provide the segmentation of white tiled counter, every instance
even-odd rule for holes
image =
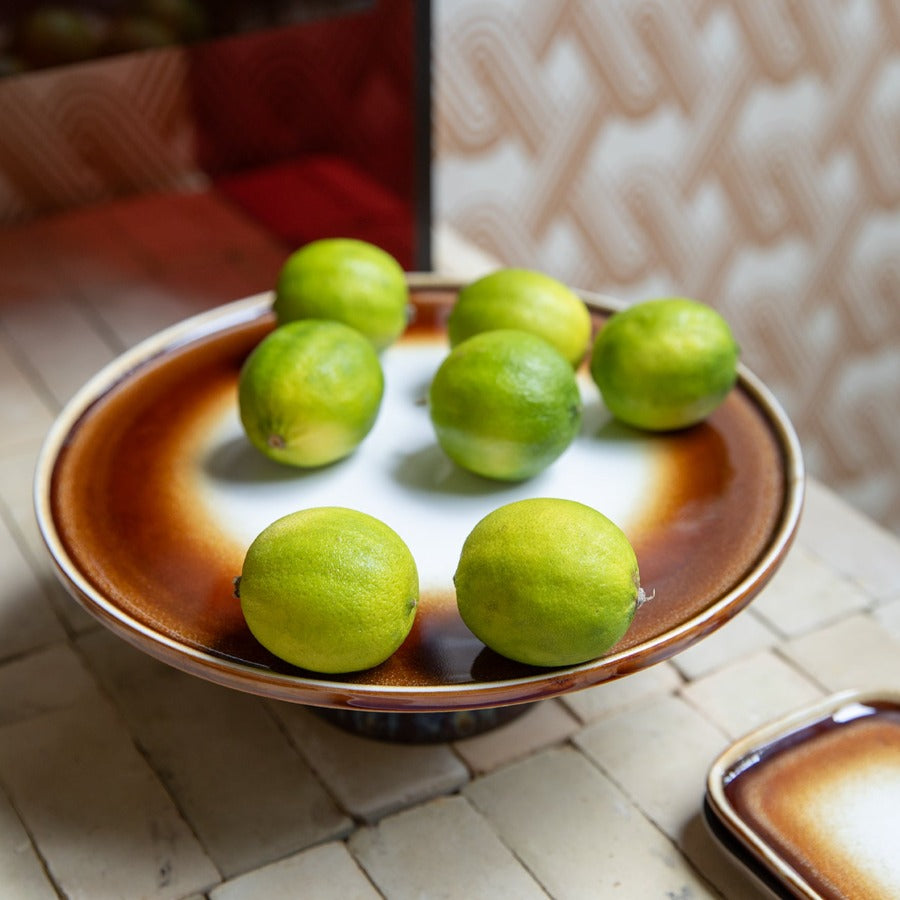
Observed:
[[[504,728],[453,744],[416,746],[375,742],[338,730],[307,709],[231,691],[176,671],[131,648],[89,618],[57,584],[37,533],[31,505],[31,474],[40,440],[65,399],[94,371],[140,337],[201,307],[267,289],[283,254],[212,198],[200,196],[173,216],[168,246],[142,247],[128,225],[129,205],[117,211],[118,226],[83,213],[0,242],[0,573],[0,897],[168,898],[385,897],[754,897],[756,889],[708,835],[701,814],[707,768],[727,743],[758,725],[839,689],[900,684],[900,542],[812,480],[796,542],[783,567],[751,606],[715,634],[674,658],[628,678],[540,704]],[[179,266],[172,250],[217,215],[219,247],[204,250],[207,265]],[[84,249],[90,230],[103,249],[93,271]],[[132,203],[130,213],[145,218],[151,199]]]

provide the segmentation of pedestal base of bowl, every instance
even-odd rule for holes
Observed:
[[[314,708],[314,712],[327,721],[344,730],[364,737],[401,743],[441,743],[472,737],[509,723],[530,710],[535,704],[528,703],[494,708],[441,712],[380,712],[353,710],[341,708]]]

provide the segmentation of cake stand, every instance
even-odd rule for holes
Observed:
[[[484,479],[453,466],[434,441],[426,403],[429,380],[448,350],[445,323],[460,285],[432,275],[409,275],[411,318],[405,334],[381,355],[387,388],[376,425],[353,456],[318,470],[281,467],[253,449],[241,431],[236,398],[237,375],[247,354],[274,326],[269,293],[246,298],[183,321],[140,343],[100,371],[68,403],[45,438],[35,473],[35,509],[40,530],[61,581],[88,612],[133,646],[192,675],[268,698],[307,705],[353,731],[396,740],[445,740],[482,731],[509,720],[535,702],[630,675],[676,654],[718,629],[745,608],[781,564],[795,534],[802,503],[804,473],[799,443],[788,418],[762,382],[743,366],[736,386],[722,405],[702,424],[670,434],[646,434],[615,423],[608,414],[584,364],[578,373],[584,406],[582,432],[553,466],[529,481],[510,485]],[[625,637],[603,657],[580,665],[549,669],[522,666],[492,653],[469,632],[457,613],[451,578],[465,537],[478,520],[499,505],[530,496],[563,497],[594,506],[621,526],[635,547],[644,588],[653,598],[641,606]],[[384,520],[407,541],[419,567],[422,596],[414,627],[404,645],[385,664],[361,673],[328,677],[294,668],[269,654],[248,631],[231,586],[250,542],[270,521],[298,509],[322,505],[351,506]],[[582,294],[597,326],[623,304],[601,296]]]

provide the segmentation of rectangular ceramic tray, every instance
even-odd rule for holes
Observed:
[[[762,728],[734,743],[713,763],[708,776],[705,814],[713,834],[777,897],[874,899],[900,896],[900,691],[851,691],[840,693]]]

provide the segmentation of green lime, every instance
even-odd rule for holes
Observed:
[[[273,654],[297,667],[333,674],[365,670],[385,662],[401,645],[412,627],[417,607],[419,591],[417,567],[410,551],[400,536],[381,520],[359,511],[338,507],[318,507],[299,511],[274,521],[255,538],[246,553],[240,577],[235,581],[235,592],[248,626],[256,639]]]
[[[580,363],[588,349],[591,333],[591,318],[585,303],[569,288],[546,274],[525,269],[507,268],[489,274],[461,288],[448,321],[448,336],[453,347],[475,334],[494,329],[519,329],[533,333],[543,338],[556,348],[574,367]]]
[[[474,527],[464,543],[454,579],[460,616],[471,631],[492,650],[512,660],[535,666],[563,666],[583,663],[603,655],[624,636],[644,595],[640,588],[638,565],[634,551],[623,531],[596,509],[568,499],[534,498],[509,503],[488,514]]]
[[[579,430],[581,419],[581,398],[575,375],[569,363],[547,342],[529,332],[501,329],[478,334],[454,348],[440,365],[429,388],[429,412],[437,439],[446,454],[462,467],[483,476],[510,481],[524,480],[546,468],[563,453]]]
[[[339,322],[308,319],[286,324],[269,333],[252,351],[241,368],[238,385],[238,405],[243,428],[251,443],[267,456],[281,463],[303,467],[321,466],[349,455],[370,431],[377,417],[384,391],[384,376],[378,356],[371,343],[356,330]]]
[[[273,307],[279,324],[307,318],[339,320],[360,331],[380,350],[392,343],[405,329],[408,316],[409,291],[404,272],[398,262],[384,250],[367,242],[346,238],[326,238],[309,243],[290,255],[281,270],[277,283]]]
[[[660,431],[683,428],[705,419],[724,399],[735,384],[740,350],[726,321],[716,310],[695,300],[674,297],[645,301],[612,315],[598,334],[593,347],[590,370],[608,409],[620,421],[638,428]]]

